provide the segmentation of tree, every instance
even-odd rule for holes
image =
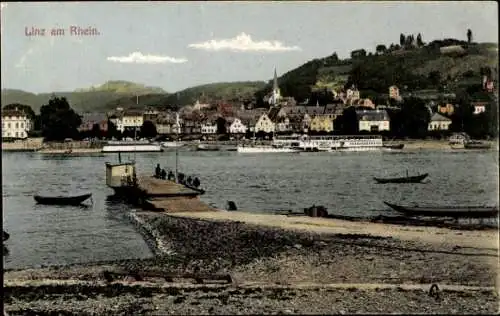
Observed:
[[[217,129],[217,134],[225,134],[227,133],[226,128],[226,120],[222,117],[218,117],[216,121]]]
[[[425,103],[422,99],[410,97],[404,100],[401,110],[401,128],[405,136],[413,138],[422,138],[427,135],[428,125],[430,120],[431,114],[428,108]]]
[[[405,46],[406,40],[405,35],[401,33],[400,36],[400,45],[401,47]]]
[[[53,96],[49,101],[48,104],[42,105],[40,112],[41,128],[43,137],[47,140],[63,140],[66,138],[76,138],[79,134],[77,129],[82,122],[81,118],[70,106],[66,98]]]
[[[141,127],[140,132],[141,137],[148,138],[153,138],[157,136],[157,131],[156,127],[152,121],[146,120]]]
[[[360,57],[365,57],[367,55],[366,50],[362,49],[358,49],[360,50],[355,50],[351,52],[351,57],[352,59]]]
[[[428,74],[428,78],[431,84],[431,85],[435,86],[439,86],[441,81],[441,74],[439,71],[435,70],[433,71],[432,71]]]
[[[469,28],[467,31],[467,40],[468,44],[471,44],[473,39],[473,35],[471,30]]]
[[[424,46],[424,44],[422,40],[422,37],[420,33],[418,33],[417,38],[417,46],[420,47]]]
[[[376,50],[377,54],[382,54],[386,52],[387,50],[386,46],[382,44],[376,46]]]
[[[352,134],[350,135],[357,134],[359,131],[358,119],[357,117],[356,110],[353,106],[346,108],[337,123],[340,123],[340,129],[342,133],[347,135]]]
[[[117,139],[121,138],[121,134],[117,129],[116,125],[114,124],[110,118],[108,118],[107,125],[108,126],[107,130],[106,137],[110,139],[113,138],[117,138]]]
[[[100,125],[98,123],[94,123],[91,132],[91,136],[94,138],[101,138],[101,132]]]

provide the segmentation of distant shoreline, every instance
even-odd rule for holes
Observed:
[[[90,143],[78,141],[62,143],[50,143],[34,142],[29,140],[25,141],[10,143],[2,143],[2,152],[37,152],[47,154],[60,154],[67,153],[70,149],[72,153],[96,153],[101,152],[103,146],[94,146],[90,147]],[[447,140],[396,140],[392,141],[384,142],[388,144],[392,143],[397,144],[404,144],[404,148],[400,151],[413,150],[451,150],[452,148]],[[227,142],[208,141],[204,142],[190,141],[185,141],[189,146],[197,144],[224,144]],[[492,145],[492,151],[498,147],[498,140],[492,141],[482,141]]]

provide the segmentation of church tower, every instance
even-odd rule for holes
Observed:
[[[277,74],[276,69],[275,67],[274,71],[273,88],[272,95],[269,101],[269,103],[273,105],[277,105],[281,97],[280,93],[277,78]]]

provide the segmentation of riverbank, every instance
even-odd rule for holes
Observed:
[[[98,153],[102,153],[102,149],[98,148],[83,148],[63,149],[57,149],[45,148],[37,151],[38,153],[45,154],[65,154],[69,155],[74,154],[88,154],[92,153],[93,154]]]
[[[5,272],[5,310],[13,315],[31,310],[41,312],[59,311],[113,313],[117,312],[149,315],[170,313],[181,314],[328,313],[493,313],[498,311],[498,297],[495,291],[498,265],[498,231],[459,231],[441,228],[403,226],[314,218],[296,218],[283,216],[220,211],[216,212],[190,213],[138,212],[134,215],[149,232],[146,237],[156,239],[151,245],[162,244],[154,258]],[[156,269],[177,273],[230,273],[234,282],[229,285],[195,285],[181,282],[165,283],[153,280],[104,282],[103,271],[112,271],[119,268],[140,271]],[[428,295],[431,283],[442,288],[438,299]]]
[[[2,143],[2,151],[18,152],[27,151],[25,152],[35,151],[39,151],[43,153],[62,153],[66,151],[71,150],[76,153],[98,152],[103,148],[103,143],[94,143],[82,141],[77,141],[61,143],[55,142],[43,142],[38,139],[35,140],[29,139],[28,140],[9,143]],[[401,150],[451,150],[448,140],[406,140],[402,141],[394,141],[395,144],[404,144],[404,148]],[[200,141],[186,141],[186,147],[193,148],[200,144],[224,146],[235,146],[239,143],[235,141]],[[482,141],[485,143],[491,144],[493,149],[497,148],[497,142],[493,141]],[[257,144],[270,145],[272,141],[258,141]]]

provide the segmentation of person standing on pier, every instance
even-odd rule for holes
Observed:
[[[173,172],[170,170],[168,174],[168,180],[173,181],[175,180],[175,176]]]
[[[157,164],[157,165],[155,169],[155,177],[159,179],[161,177],[161,173],[162,169],[161,170],[160,164]]]
[[[166,180],[167,173],[166,173],[165,169],[162,169],[161,174],[161,179]]]
[[[199,181],[198,177],[195,177],[193,181],[193,185],[196,189],[197,188],[200,186],[200,179]]]

